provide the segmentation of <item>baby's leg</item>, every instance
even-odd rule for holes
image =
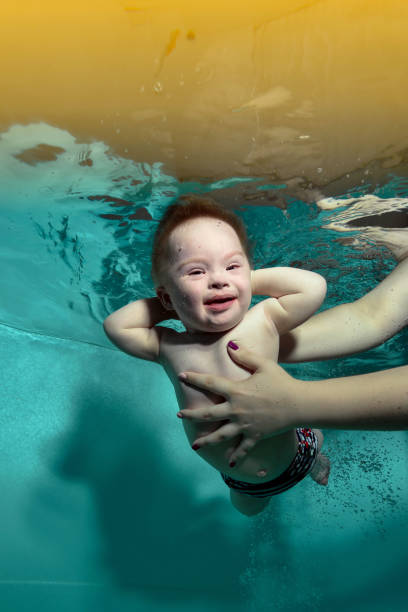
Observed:
[[[310,472],[310,476],[319,484],[323,485],[327,485],[330,472],[330,461],[328,457],[320,452],[323,444],[324,437],[321,431],[317,429],[313,429],[314,432],[318,440],[318,454],[314,466]]]
[[[230,491],[230,498],[233,505],[238,511],[247,516],[250,516],[258,514],[265,509],[269,502],[270,498],[266,498],[262,499],[243,494],[242,494],[231,488]]]

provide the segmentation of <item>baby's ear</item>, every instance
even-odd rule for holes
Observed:
[[[168,294],[163,286],[161,286],[156,288],[156,294],[162,305],[165,309],[170,310],[174,310],[171,300],[170,295]]]

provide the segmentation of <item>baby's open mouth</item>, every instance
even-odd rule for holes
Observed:
[[[217,304],[223,304],[234,300],[236,298],[232,296],[228,296],[230,297],[224,297],[216,298],[209,300],[205,302],[206,305]]]

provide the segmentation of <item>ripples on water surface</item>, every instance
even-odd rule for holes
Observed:
[[[356,299],[378,283],[395,266],[390,252],[364,236],[365,225],[387,225],[386,217],[396,226],[405,224],[408,205],[408,187],[406,179],[390,174],[386,183],[381,185],[359,185],[336,198],[317,197],[315,202],[306,202],[289,192],[285,183],[269,180],[233,178],[205,183],[178,181],[164,172],[161,164],[139,164],[113,155],[104,143],[80,144],[70,133],[42,123],[25,126],[14,126],[0,136],[0,159],[5,179],[1,186],[2,228],[1,242],[4,295],[0,317],[3,323],[32,331],[106,345],[100,324],[107,314],[127,302],[154,293],[149,271],[151,242],[157,221],[168,204],[183,193],[206,193],[224,203],[231,202],[246,224],[254,247],[254,266],[289,265],[307,268],[321,273],[328,280],[328,294],[324,307]],[[398,336],[382,347],[343,362],[343,368],[381,368],[386,363],[397,365],[404,361]],[[290,366],[295,373],[300,368],[304,375],[317,376],[327,365]],[[327,366],[338,371],[336,361]]]

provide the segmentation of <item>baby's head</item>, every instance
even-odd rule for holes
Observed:
[[[155,235],[152,256],[152,274],[158,296],[165,308],[175,311],[189,332],[223,332],[232,328],[240,322],[248,309],[251,299],[251,281],[250,250],[245,228],[241,220],[231,212],[223,208],[211,199],[198,196],[183,196],[167,209],[160,222]]]

